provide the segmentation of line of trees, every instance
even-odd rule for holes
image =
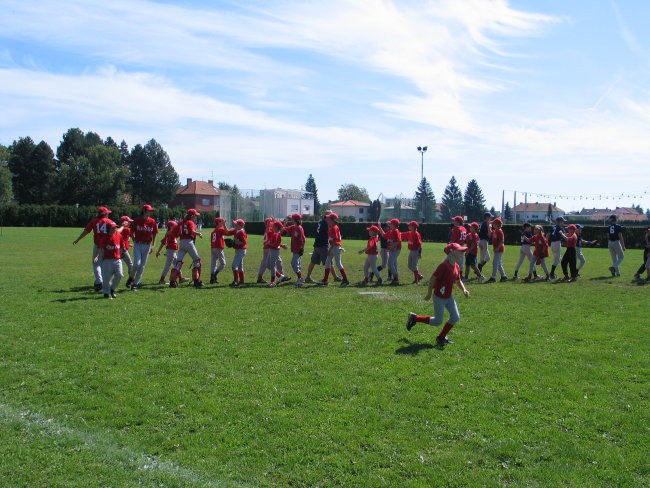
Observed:
[[[137,144],[130,150],[124,140],[118,145],[110,136],[104,140],[95,132],[85,133],[77,128],[71,128],[64,135],[55,153],[44,140],[36,144],[29,136],[20,138],[8,147],[0,146],[0,205],[14,200],[20,204],[36,204],[91,205],[129,203],[138,205],[145,202],[153,204],[170,203],[180,185],[179,178],[162,146],[152,139],[144,145]]]

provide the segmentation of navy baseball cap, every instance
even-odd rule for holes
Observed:
[[[484,215],[484,219],[485,217],[489,217],[493,218],[495,216],[490,212],[485,212]]]
[[[559,221],[559,220],[563,221],[567,221],[566,220],[563,216],[559,216],[554,220]]]
[[[575,224],[575,225],[578,229],[582,229],[585,227],[581,224]]]

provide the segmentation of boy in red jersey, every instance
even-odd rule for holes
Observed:
[[[121,250],[121,257],[127,265],[127,271],[129,275],[132,273],[133,265],[133,261],[131,256],[128,250],[131,248],[130,240],[132,236],[132,231],[129,225],[134,221],[129,216],[123,215],[125,216],[120,217],[120,221],[122,228],[121,234],[123,238],[123,246]]]
[[[447,339],[447,335],[460,318],[457,305],[453,295],[453,288],[456,284],[467,298],[470,294],[461,279],[460,268],[458,264],[463,258],[467,248],[457,243],[450,243],[443,250],[448,256],[436,269],[430,278],[425,300],[429,300],[434,295],[434,316],[421,316],[414,313],[409,313],[406,326],[409,331],[419,322],[437,326],[441,325],[443,321],[445,308],[449,313],[449,318],[436,339],[436,346],[441,347],[452,342]]]
[[[544,233],[544,228],[540,225],[536,225],[534,228],[534,233],[531,242],[534,246],[533,257],[535,258],[530,262],[529,275],[523,280],[528,283],[536,275],[535,266],[540,264],[546,275],[545,279],[547,282],[550,278],[549,271],[545,262],[545,258],[549,256],[549,246],[548,241]]]
[[[102,235],[100,244],[93,258],[94,263],[101,262],[102,270],[104,299],[112,299],[116,298],[115,292],[123,276],[121,258],[121,250],[123,242],[123,236],[121,235],[122,227],[117,228],[117,224],[111,221],[107,226],[107,233]]]
[[[134,290],[141,286],[142,277],[149,254],[153,252],[158,231],[156,220],[151,217],[152,213],[156,210],[150,205],[146,204],[142,207],[140,216],[135,219],[132,225],[134,245],[134,263],[132,272],[127,281],[126,286]]]
[[[216,217],[214,221],[215,223],[215,228],[211,233],[211,251],[210,284],[214,284],[218,283],[218,273],[226,267],[226,261],[224,251],[225,243],[224,236],[228,234],[228,230],[225,225],[225,220],[220,217]]]
[[[341,283],[342,288],[349,285],[345,268],[344,268],[341,257],[342,249],[342,239],[340,229],[337,223],[339,216],[333,212],[326,216],[328,227],[328,239],[329,249],[325,265],[325,275],[322,281],[317,284],[325,287],[328,283],[329,276],[333,268],[333,264],[334,262],[339,269],[343,279]]]
[[[272,231],[268,238],[269,251],[268,254],[269,266],[271,274],[271,280],[268,286],[271,287],[276,287],[276,277],[280,278],[280,282],[285,281],[283,275],[277,276],[276,269],[280,253],[280,249],[287,249],[287,246],[281,242],[283,225],[281,221],[274,220],[270,226]]]
[[[464,218],[459,215],[452,217],[452,227],[449,239],[449,243],[456,243],[462,246],[466,245],[465,243],[467,234],[467,230],[464,224]],[[464,261],[460,261],[459,265],[461,272],[461,280],[464,269]]]
[[[92,263],[94,278],[94,287],[95,291],[100,291],[102,287],[101,260],[96,262],[94,258],[97,252],[98,245],[103,241],[103,236],[107,234],[107,225],[113,221],[107,217],[111,212],[111,210],[102,206],[97,209],[97,216],[91,219],[77,238],[73,241],[73,245],[75,245],[89,233],[93,231],[93,248],[91,261]]]
[[[500,282],[507,281],[507,277],[502,264],[502,260],[505,249],[505,237],[502,228],[502,221],[500,218],[496,218],[492,223],[493,229],[491,233],[494,256],[493,263],[493,270],[491,278],[486,283],[494,283],[498,272],[501,276]]]
[[[299,287],[304,283],[302,276],[302,256],[304,253],[304,246],[306,240],[304,230],[302,226],[302,215],[296,213],[291,216],[291,221],[294,222],[281,230],[291,236],[291,242],[290,247],[292,254],[291,266],[298,277],[294,286]]]
[[[171,220],[166,223],[167,232],[161,241],[160,246],[156,253],[156,257],[159,257],[163,247],[166,247],[166,261],[162,271],[159,283],[161,285],[166,285],[166,276],[170,269],[174,261],[177,257],[177,252],[179,248],[177,235],[170,231],[178,225],[175,221]],[[179,274],[180,281],[183,281],[182,275]]]
[[[247,248],[247,235],[244,229],[245,223],[244,219],[238,219],[233,221],[234,226],[233,237],[233,247],[235,250],[235,255],[233,259],[232,266],[233,275],[234,279],[231,285],[236,287],[244,284],[244,260]]]
[[[401,242],[401,234],[399,230],[400,221],[396,217],[387,222],[389,231],[385,233],[379,224],[380,235],[386,238],[389,253],[388,258],[388,264],[389,272],[392,277],[391,286],[399,286],[398,256],[401,252],[402,243]]]
[[[367,255],[364,264],[364,280],[360,283],[363,287],[370,282],[373,275],[377,277],[377,286],[384,284],[377,266],[379,234],[379,228],[373,225],[367,228],[370,237],[367,242],[367,246],[363,249],[359,251],[359,255],[364,253]]]
[[[465,263],[466,265],[464,278],[468,281],[470,269],[474,271],[480,283],[484,280],[484,277],[479,269],[477,265],[477,258],[479,250],[479,236],[478,231],[480,225],[476,222],[472,222],[469,226],[469,231],[466,235],[465,245],[468,249],[465,255]]]
[[[422,237],[418,231],[419,225],[415,220],[408,223],[408,231],[400,234],[402,241],[406,241],[409,252],[408,259],[408,268],[413,272],[414,278],[413,284],[414,283],[418,285],[423,277],[419,271],[419,263],[422,251]]]
[[[201,272],[201,259],[196,249],[195,242],[196,237],[203,238],[202,233],[197,231],[196,224],[196,220],[200,213],[191,207],[187,212],[183,220],[169,232],[180,238],[179,251],[172,270],[170,280],[170,287],[174,288],[178,287],[178,280],[185,255],[189,253],[193,261],[192,278],[195,288],[203,287],[203,283],[200,278]]]

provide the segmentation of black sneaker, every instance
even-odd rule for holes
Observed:
[[[351,283],[346,279],[345,279],[341,282],[340,286],[343,287],[345,287],[349,285]]]
[[[508,279],[507,276],[503,276],[502,278],[501,276],[500,282],[504,282],[509,280]]]
[[[216,275],[215,274],[211,274],[210,278],[210,282],[208,283],[213,284],[217,283]]]
[[[129,277],[126,282],[126,288],[130,288],[133,283],[133,278]]]
[[[416,323],[415,318],[416,318],[416,314],[414,313],[409,313],[409,314],[406,325],[407,330],[409,331],[414,327]]]
[[[203,282],[200,280],[198,280],[194,282],[194,287],[196,288],[200,288],[204,286]]]
[[[109,299],[112,297],[108,294],[104,294],[103,296],[105,299]]]
[[[616,277],[616,268],[612,266],[612,267],[609,268],[609,270],[614,278],[615,275]]]
[[[291,279],[291,277],[286,276],[282,276],[279,281],[280,283],[290,281]]]
[[[115,291],[113,290],[111,290],[110,294],[111,298],[115,299],[116,297]]]
[[[102,290],[103,288],[103,284],[101,283],[95,283],[94,286],[94,291],[97,292]]]
[[[130,289],[133,291],[137,291],[138,288],[140,288],[140,285],[138,285],[134,283],[132,283]]]
[[[440,347],[443,347],[448,344],[453,344],[453,341],[451,341],[445,337],[446,338],[437,337],[436,340],[436,345]]]
[[[169,285],[171,289],[172,288],[178,288],[178,283],[175,281],[170,281]]]
[[[494,283],[496,282],[495,278],[492,277],[490,278],[485,282],[488,283]]]

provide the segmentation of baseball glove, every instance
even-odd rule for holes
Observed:
[[[232,248],[234,245],[234,240],[231,238],[226,238],[224,241],[225,245],[229,248]]]

